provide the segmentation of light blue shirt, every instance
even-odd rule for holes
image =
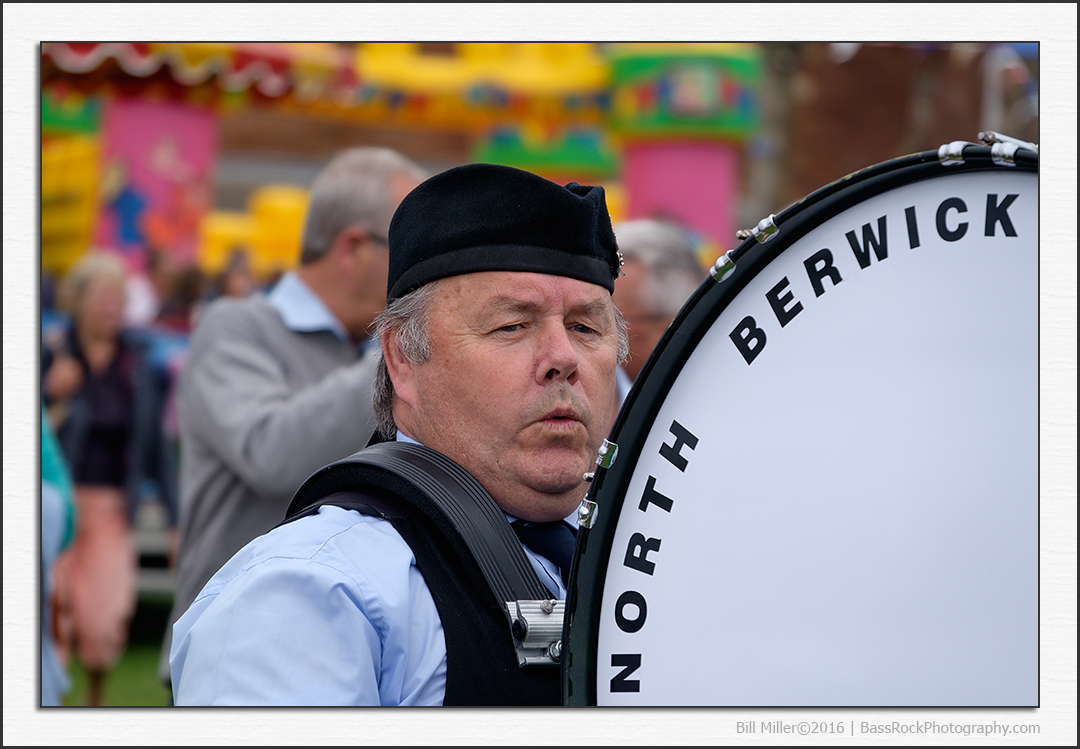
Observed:
[[[281,526],[247,544],[214,576],[174,627],[170,661],[175,705],[281,705],[314,706],[349,705],[442,705],[446,681],[446,647],[441,621],[430,592],[418,569],[411,549],[388,521],[336,507],[324,507],[316,514]],[[539,576],[559,600],[567,594],[554,564],[523,546]]]
[[[315,332],[325,330],[331,331],[344,343],[350,343],[350,337],[342,324],[332,313],[322,300],[294,272],[287,272],[267,295],[267,302],[279,312],[286,327],[297,332]]]

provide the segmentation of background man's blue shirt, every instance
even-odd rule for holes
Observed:
[[[350,339],[344,327],[319,297],[294,272],[287,272],[267,295],[267,302],[278,311],[286,327],[296,332],[315,332],[325,330],[332,331],[343,343],[349,343]]]

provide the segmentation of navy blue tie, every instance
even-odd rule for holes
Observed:
[[[522,543],[559,567],[564,584],[567,584],[575,546],[576,529],[564,521],[541,523],[530,523],[526,521],[518,520],[511,524]]]

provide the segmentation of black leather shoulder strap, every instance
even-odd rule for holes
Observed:
[[[503,512],[483,487],[462,467],[437,451],[413,443],[384,442],[373,445],[317,471],[297,491],[286,514],[286,521],[315,512],[322,504],[335,504],[390,518],[401,517],[417,509],[440,525],[449,524],[464,542],[500,604],[510,601],[551,599],[551,593],[539,579]]]

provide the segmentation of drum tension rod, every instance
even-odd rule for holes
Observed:
[[[763,219],[752,229],[741,229],[736,232],[736,238],[743,240],[753,237],[760,243],[766,242],[773,238],[779,231],[775,221],[776,219],[775,214],[771,214]]]
[[[996,143],[1011,144],[1019,148],[1024,148],[1038,153],[1039,148],[1038,144],[1026,141],[994,131],[984,131],[979,133],[979,138],[985,145],[992,145]]]
[[[1038,145],[1024,141],[992,131],[981,131],[978,138],[986,145],[991,146],[991,156],[994,163],[1000,166],[1015,166],[1015,152],[1022,148],[1038,153]],[[957,165],[965,163],[964,150],[967,146],[976,146],[980,144],[963,141],[954,141],[939,147],[938,156],[940,163],[945,166]]]
[[[979,132],[979,139],[991,147],[991,153],[993,164],[1012,167],[1016,165],[1015,158],[1016,151],[1022,148],[1038,153],[1038,144],[1027,142],[992,131]]]

